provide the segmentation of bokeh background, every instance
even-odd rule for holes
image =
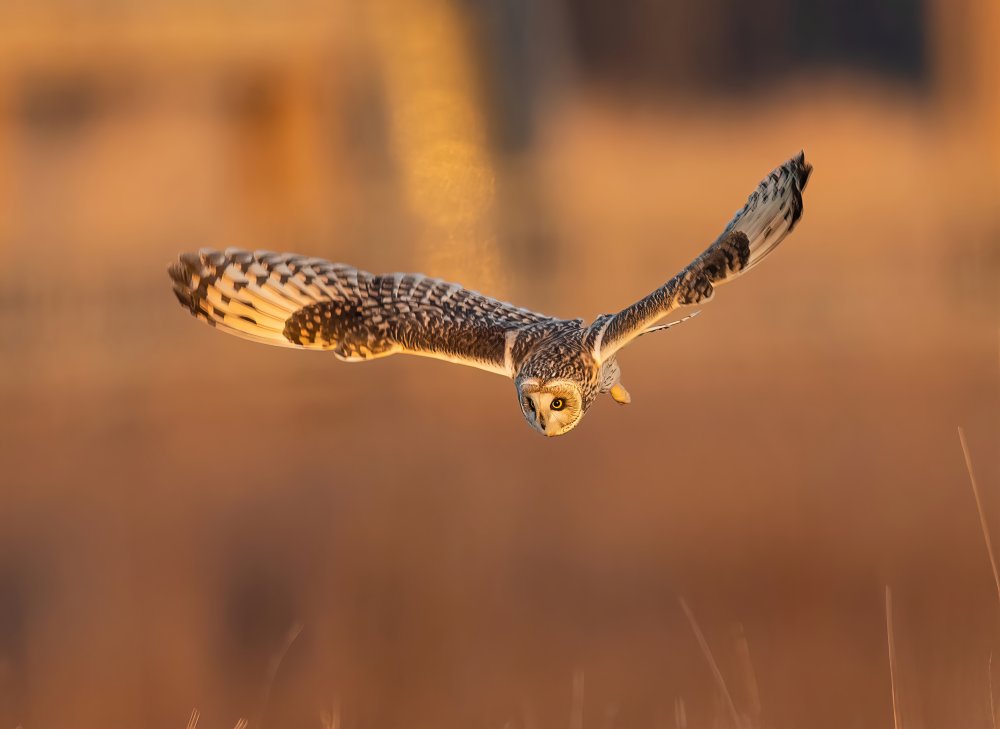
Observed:
[[[993,0],[721,0],[609,3],[598,0],[172,0],[5,0],[0,18],[0,727],[182,727],[197,706],[201,726],[370,728],[885,727],[894,725],[883,590],[893,587],[897,722],[908,727],[991,727],[991,661],[1000,659],[1000,608],[956,429],[965,426],[988,521],[1000,531],[1000,5]],[[554,315],[591,317],[618,309],[659,285],[710,242],[762,176],[803,147],[814,166],[801,225],[768,263],[721,292],[696,321],[633,345],[619,357],[633,405],[601,401],[569,437],[543,440],[522,423],[510,382],[472,370],[401,357],[350,367],[328,356],[255,346],[202,326],[177,307],[164,269],[177,252],[211,245],[293,250],[381,271],[420,270]],[[679,599],[688,604],[732,697],[726,701]]]

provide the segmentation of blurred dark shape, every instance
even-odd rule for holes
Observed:
[[[920,85],[927,84],[925,9],[922,0],[894,0],[883,2],[824,0],[797,2],[793,0],[763,0],[759,2],[719,0],[691,3],[654,0],[614,5],[598,0],[565,0],[581,67],[589,74],[630,87],[639,85],[656,95],[680,91],[703,94],[707,89],[737,93],[800,76],[809,69],[844,68],[896,76]]]
[[[64,137],[80,133],[89,125],[99,123],[101,114],[107,110],[108,92],[104,85],[108,78],[107,74],[87,73],[68,72],[41,74],[29,72],[21,81],[17,102],[16,114],[31,134],[48,137]]]
[[[790,50],[775,60],[793,67],[801,63],[807,67],[831,66],[883,74],[925,87],[929,84],[928,48],[930,37],[927,3],[923,0],[846,0],[820,0],[808,3],[780,0],[774,5],[791,16],[785,31],[791,36]],[[769,70],[754,64],[754,49],[767,44],[766,28],[750,25],[757,37],[747,43],[742,60],[756,73],[764,75]],[[743,4],[745,15],[751,7]],[[728,4],[735,6],[739,4],[734,0]],[[733,34],[738,35],[738,25]]]
[[[472,13],[474,37],[482,43],[483,52],[479,59],[489,92],[486,97],[490,126],[498,152],[502,154],[518,154],[530,148],[534,141],[539,110],[556,89],[570,81],[571,52],[566,35],[566,19],[560,2],[533,2],[529,0],[458,0]]]
[[[266,568],[242,555],[236,564],[224,573],[225,582],[221,587],[221,602],[223,606],[218,633],[222,639],[221,654],[225,656],[225,669],[236,673],[240,682],[252,685],[254,679],[263,685],[268,662],[282,644],[282,640],[296,620],[292,597],[293,593],[285,573]]]
[[[537,186],[538,172],[531,159],[531,151],[536,143],[539,121],[546,108],[558,102],[561,93],[571,82],[575,71],[564,8],[560,2],[533,2],[529,0],[459,0],[472,19],[471,35],[482,51],[477,60],[484,83],[484,101],[498,172],[499,233],[504,242],[504,263],[519,273],[521,282],[535,286],[544,283],[545,272],[555,265],[558,248],[557,234],[542,191]]]
[[[281,102],[280,97],[282,80],[279,74],[269,73],[266,69],[239,68],[224,76],[219,82],[219,89],[224,111],[235,123],[259,128],[262,135],[267,133],[280,113]]]
[[[9,726],[15,726],[25,718],[26,705],[24,700],[29,668],[28,657],[28,623],[30,578],[26,578],[22,573],[27,568],[27,564],[0,563],[0,721]]]

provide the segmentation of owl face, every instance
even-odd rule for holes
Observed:
[[[585,411],[581,391],[577,383],[564,379],[541,380],[534,378],[527,378],[519,383],[520,407],[527,422],[536,430],[546,436],[556,436],[564,434],[577,425]]]

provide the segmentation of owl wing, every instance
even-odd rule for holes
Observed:
[[[362,361],[398,353],[427,356],[512,376],[511,351],[516,334],[526,328],[559,321],[473,292],[454,284],[417,274],[374,275],[343,264],[295,255],[230,249],[224,252],[208,250],[183,254],[168,268],[177,298],[194,316],[221,330],[257,342],[295,348],[329,350],[344,361]]]
[[[706,302],[713,296],[715,286],[736,278],[756,266],[792,231],[801,216],[803,207],[802,193],[812,169],[801,153],[771,172],[750,196],[745,206],[736,214],[713,244],[678,274],[654,292],[614,315],[603,315],[589,327],[588,342],[597,361],[606,361],[618,350],[640,335],[662,328],[653,326],[659,319],[678,307]]]

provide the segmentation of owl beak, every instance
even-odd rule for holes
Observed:
[[[547,437],[553,437],[558,435],[558,429],[556,427],[550,428],[547,427],[547,424],[544,418],[539,417],[537,421],[539,426],[540,431]]]

